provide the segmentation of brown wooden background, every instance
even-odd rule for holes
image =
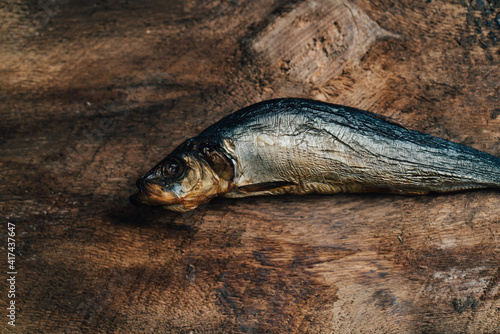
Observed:
[[[15,0],[0,3],[0,209],[2,220],[2,272],[6,272],[6,222],[16,223],[17,313],[15,333],[413,333],[500,333],[500,194],[496,191],[478,191],[438,196],[412,197],[390,195],[280,196],[234,200],[219,199],[190,213],[174,213],[158,208],[136,208],[127,199],[135,190],[135,180],[175,147],[225,115],[256,101],[283,96],[308,97],[367,109],[385,115],[409,127],[500,155],[500,1],[257,0],[41,1]],[[7,281],[1,279],[1,332],[13,330],[6,323]]]

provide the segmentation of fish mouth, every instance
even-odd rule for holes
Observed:
[[[171,205],[180,203],[180,199],[173,192],[167,191],[160,185],[144,179],[140,178],[137,182],[137,187],[139,188],[139,192],[131,196],[130,199],[133,204],[140,205]]]

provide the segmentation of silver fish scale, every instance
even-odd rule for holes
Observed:
[[[359,185],[368,188],[387,188],[402,192],[423,191],[445,191],[487,187],[498,187],[500,183],[500,159],[478,150],[415,131],[409,130],[381,119],[374,114],[362,110],[303,99],[282,99],[263,102],[243,109],[226,117],[203,132],[197,138],[206,138],[221,144],[225,141],[231,141],[235,150],[227,152],[236,163],[235,183],[239,186],[270,182],[286,181],[295,183],[300,189],[295,192],[359,191]]]

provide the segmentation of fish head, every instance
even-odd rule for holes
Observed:
[[[234,174],[234,166],[231,159],[225,154],[221,148],[212,143],[195,141],[191,139],[182,144],[141,178],[137,180],[138,193],[131,198],[134,203],[149,205],[162,205],[171,210],[182,212],[192,210],[201,204],[209,202],[212,198],[230,191]]]

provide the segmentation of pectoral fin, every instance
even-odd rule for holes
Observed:
[[[274,181],[272,182],[267,182],[247,185],[238,187],[237,189],[241,192],[244,193],[249,193],[265,191],[271,191],[275,190],[276,191],[286,186],[291,186],[295,185],[295,183],[286,181]]]

